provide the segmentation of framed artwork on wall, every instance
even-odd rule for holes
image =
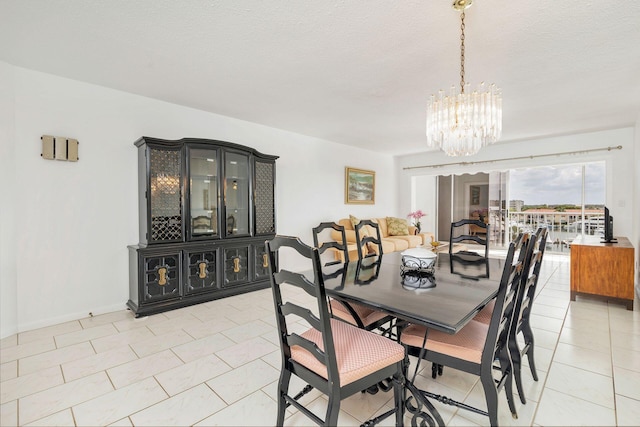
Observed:
[[[350,167],[345,167],[345,204],[375,204],[375,171],[358,169]]]
[[[470,188],[470,205],[479,205],[480,203],[480,187],[478,186],[472,185],[468,188]]]

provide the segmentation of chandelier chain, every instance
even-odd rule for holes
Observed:
[[[464,22],[465,16],[464,10],[461,14],[461,34],[460,38],[461,42],[460,52],[461,68],[460,72],[461,82],[460,80],[461,93],[464,94],[465,78],[465,67],[464,69],[465,61],[465,34],[464,32],[465,26]]]

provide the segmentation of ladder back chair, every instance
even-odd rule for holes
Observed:
[[[475,235],[469,238],[483,240],[485,244],[485,254],[483,255],[470,251],[460,251],[453,253],[452,250],[454,241],[459,242],[465,240],[465,235],[461,235],[456,239],[452,238],[449,247],[449,253],[451,273],[457,274],[464,278],[477,279],[485,278],[489,277],[489,267],[487,239],[485,233],[485,239],[481,239]],[[492,300],[479,313],[476,317],[481,317],[484,322],[488,324],[491,317],[494,301]],[[433,362],[432,367],[432,379],[443,374],[443,366]],[[484,266],[484,270],[471,273],[465,271],[465,266],[480,266]],[[454,226],[462,221],[456,223],[452,223],[451,236],[453,236]],[[488,228],[488,223],[484,225]],[[462,220],[466,222],[470,220]]]
[[[528,255],[524,267],[524,271],[521,282],[521,286],[514,313],[514,317],[511,328],[510,347],[511,356],[514,367],[514,377],[519,396],[522,403],[526,403],[522,381],[521,372],[522,359],[526,354],[533,379],[538,382],[538,377],[535,365],[534,354],[534,337],[530,322],[530,315],[534,300],[542,262],[547,240],[548,232],[547,228],[539,227],[529,244]],[[522,334],[524,344],[521,350],[517,340],[518,334]]]
[[[327,263],[324,265],[331,265],[341,263],[340,259],[347,261],[349,259],[348,254],[346,235],[344,227],[333,222],[322,222],[316,227],[312,228],[312,230],[314,245],[318,250],[318,251],[321,256],[328,250],[334,254],[334,260]],[[321,241],[324,230],[331,230],[338,234],[340,240],[325,240]]]
[[[365,305],[329,298],[330,310],[333,316],[359,327],[370,331],[380,328],[387,323],[391,322],[394,318],[385,312],[373,309]],[[312,229],[314,242],[314,246],[318,249],[319,255],[331,248],[344,254],[343,260],[349,261],[345,229],[343,226],[332,222],[323,222]],[[322,232],[328,229],[335,230],[342,239],[320,242]],[[372,271],[375,276],[373,269],[377,266],[374,262],[359,267],[356,272],[360,273],[362,269]],[[328,270],[324,267],[341,265],[346,267],[346,263],[337,260],[323,264],[323,270]],[[323,271],[325,279],[331,275]],[[382,332],[388,331],[384,327]],[[335,273],[339,273],[336,269]]]
[[[402,345],[384,337],[332,318],[329,313],[319,254],[317,249],[306,245],[295,237],[277,236],[264,244],[269,257],[270,278],[276,314],[282,360],[282,366],[278,384],[278,405],[276,425],[283,425],[286,408],[291,404],[318,425],[335,426],[337,423],[341,400],[392,376],[395,409],[388,412],[388,416],[395,412],[395,425],[403,425],[403,370],[405,353]],[[314,388],[328,396],[328,404],[324,421],[302,405],[298,399]],[[305,259],[312,271],[313,279],[307,278],[312,273],[302,274],[279,268],[278,260],[286,256],[295,256],[296,252]],[[282,290],[289,286],[301,289],[314,298],[317,304],[317,315],[308,308],[300,306]],[[293,374],[308,384],[303,391],[292,397],[289,392],[290,381]],[[287,328],[293,322],[300,323],[301,319],[311,327],[301,335],[291,331]]]
[[[514,241],[514,244],[522,248],[518,254],[519,262],[521,262],[524,270],[526,266],[526,262],[531,256],[531,249],[529,246],[530,241],[532,238],[529,233],[520,233]],[[472,320],[488,324],[490,323],[495,303],[495,300],[491,300]],[[519,295],[520,298],[523,295]]]
[[[454,243],[469,242],[473,242],[484,247],[484,257],[488,257],[489,244],[488,244],[490,228],[490,224],[485,223],[484,221],[469,219],[463,219],[452,223],[451,222],[449,253],[452,254],[453,252]],[[484,237],[479,236],[478,233],[469,233],[469,226],[473,226],[484,230]],[[469,251],[461,251],[457,253],[476,253]]]
[[[380,229],[378,223],[368,219],[364,219],[359,221],[355,226],[355,230],[358,254],[358,259],[361,260],[367,257],[376,255],[381,256],[383,255],[382,239],[381,238]],[[372,235],[371,230],[375,231],[375,235]]]
[[[472,320],[457,333],[452,335],[432,329],[428,331],[424,326],[410,325],[401,333],[401,341],[407,348],[407,353],[418,357],[418,364],[421,359],[479,376],[485,395],[487,412],[458,402],[455,406],[488,416],[492,426],[498,425],[498,394],[501,389],[505,389],[510,410],[514,418],[518,418],[512,392],[513,370],[508,347],[509,334],[514,306],[523,268],[522,258],[514,255],[521,253],[523,238],[510,244],[500,282],[490,323],[486,324]],[[500,377],[494,380],[493,371],[499,371]],[[450,399],[444,398],[442,402],[451,403]]]

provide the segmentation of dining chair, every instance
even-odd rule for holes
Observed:
[[[286,409],[291,404],[318,425],[335,426],[337,423],[341,400],[392,376],[395,409],[384,415],[390,415],[395,412],[395,425],[403,425],[403,415],[404,347],[396,342],[377,334],[359,328],[330,317],[318,249],[308,246],[295,237],[277,235],[273,240],[264,242],[269,258],[270,279],[276,314],[282,361],[281,373],[279,378],[277,402],[278,406],[276,425],[283,425]],[[324,421],[299,402],[300,397],[314,388],[328,396],[328,404]],[[290,287],[301,289],[314,298],[317,304],[315,314],[308,308],[299,305],[295,299],[289,299],[286,290]],[[312,271],[305,273],[299,273],[280,268],[278,262],[286,258],[300,255]],[[303,391],[292,397],[289,392],[290,381],[293,374],[307,384]],[[304,322],[311,327],[301,334],[289,330],[289,325],[298,325]]]
[[[383,255],[383,248],[379,224],[369,219],[362,219],[354,226],[355,230],[358,254],[358,259],[361,260],[367,257],[376,255],[380,256]],[[372,235],[371,229],[376,233]]]
[[[387,313],[361,304],[330,298],[329,303],[330,310],[333,316],[366,330],[372,331],[381,328],[381,332],[388,334],[389,328],[382,327],[395,319]],[[347,262],[349,261],[346,239],[346,233],[343,226],[332,222],[323,222],[312,229],[314,244],[320,254],[330,249],[344,253],[344,257],[340,258]],[[341,240],[330,240],[321,242],[323,231],[329,229],[334,230],[341,236]],[[375,267],[375,264],[369,263],[366,265],[358,265],[357,273],[364,269],[370,269]],[[326,262],[322,267],[332,266],[338,264],[343,264],[340,260]],[[322,272],[326,275],[325,268]],[[362,253],[359,248],[358,253]]]
[[[316,227],[312,228],[314,247],[316,247],[321,256],[328,250],[334,254],[334,260],[327,263],[329,265],[336,264],[347,261],[349,259],[348,254],[346,235],[344,227],[333,222],[322,222]],[[339,235],[338,239],[325,239],[321,240],[324,234],[325,230],[331,230]]]
[[[449,253],[452,254],[454,247],[454,243],[473,242],[484,247],[484,257],[488,257],[489,246],[488,244],[490,228],[490,224],[485,223],[484,221],[469,219],[463,219],[452,223],[451,222]],[[470,226],[478,227],[484,230],[484,238],[479,235],[481,233],[472,233],[468,231]],[[470,251],[460,251],[456,253],[475,253]]]
[[[519,396],[522,403],[526,403],[521,376],[521,365],[526,354],[533,380],[538,381],[538,377],[535,365],[534,352],[534,337],[530,322],[530,316],[537,288],[543,256],[545,252],[548,233],[547,228],[539,227],[529,245],[530,247],[524,267],[519,293],[514,311],[514,316],[511,328],[509,345],[512,362],[514,366],[514,377]],[[523,347],[521,349],[518,341],[518,334],[522,334]]]
[[[449,258],[451,274],[456,274],[463,278],[468,279],[477,280],[489,277],[490,270],[489,265],[489,258],[473,252],[460,251],[456,253],[450,253]],[[488,324],[495,300],[492,300],[477,314]],[[439,375],[443,375],[443,366],[436,363],[432,363],[432,378],[435,379]]]
[[[528,259],[530,259],[532,253],[532,249],[529,245],[531,238],[531,234],[527,232],[525,233],[520,233],[514,241],[514,244],[522,248],[518,254],[519,262],[521,262],[524,268]],[[492,316],[495,303],[494,299],[484,306],[474,318],[473,320],[484,323],[488,325],[491,321]]]
[[[512,388],[513,376],[513,368],[509,353],[508,342],[510,328],[518,287],[523,270],[522,258],[516,255],[523,251],[522,238],[515,242],[511,242],[504,265],[490,323],[488,324],[472,320],[454,335],[431,329],[427,330],[424,326],[412,324],[401,333],[401,342],[406,346],[408,354],[418,357],[418,364],[421,359],[479,376],[485,395],[487,411],[461,404],[456,405],[488,417],[492,426],[498,425],[498,394],[501,389],[505,389],[510,410],[514,418],[517,418]],[[499,371],[500,377],[494,380],[493,371]],[[444,398],[443,402],[451,403],[450,399]]]

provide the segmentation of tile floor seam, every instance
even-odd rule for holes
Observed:
[[[125,417],[129,419],[134,427],[135,425],[133,422],[130,417],[163,402],[166,402],[167,400],[173,398],[166,391],[155,377],[156,376],[151,376],[156,383],[162,390],[165,394],[167,396],[163,399],[153,403],[130,414]],[[110,423],[109,424],[109,425],[119,421],[120,419]],[[113,391],[118,390],[117,388]],[[123,419],[125,418],[120,418]]]
[[[213,394],[223,402],[227,403],[226,402],[208,383],[211,379],[200,383],[203,384],[210,389]],[[225,407],[213,412],[206,417],[203,419],[205,419],[223,410],[228,407],[230,406],[226,405]],[[198,423],[193,423],[196,424]]]
[[[618,402],[616,390],[615,368],[614,364],[613,349],[611,319],[610,311],[607,309],[607,317],[609,329],[609,335],[611,355],[611,366],[612,378],[611,378],[613,393],[613,408],[615,416],[616,424],[618,424],[618,417],[619,417],[617,409]]]

